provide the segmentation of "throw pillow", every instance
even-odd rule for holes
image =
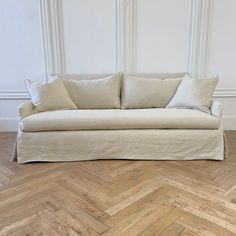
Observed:
[[[195,79],[188,76],[184,77],[176,93],[170,102],[166,107],[169,108],[184,108],[189,109],[187,108],[199,110],[208,113],[210,113],[209,108],[211,103],[211,99],[218,82],[218,77],[214,78],[202,79]]]
[[[174,95],[181,81],[181,78],[166,79],[144,78],[130,77],[128,76],[123,79],[122,90],[122,109],[145,108],[162,108],[166,106],[170,101]]]
[[[76,105],[73,102],[70,98],[67,92],[62,80],[60,79],[56,79],[49,82],[50,83],[37,82],[29,80],[25,80],[26,86],[26,87],[31,98],[32,102],[36,109],[40,112],[52,110],[73,109],[77,109]]]

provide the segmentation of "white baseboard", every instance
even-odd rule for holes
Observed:
[[[16,118],[0,118],[0,132],[16,132],[18,129],[18,119]],[[236,116],[227,116],[223,117],[223,126],[225,130],[236,130]]]
[[[227,116],[223,117],[223,126],[225,130],[236,130],[236,116]]]
[[[17,118],[0,118],[0,132],[16,132],[18,129],[18,124],[19,122]]]

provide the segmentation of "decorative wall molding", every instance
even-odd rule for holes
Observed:
[[[63,34],[62,20],[61,5],[61,0],[39,0],[40,6],[40,14],[43,39],[43,49],[45,64],[45,70],[46,72],[45,76],[45,80],[48,81],[49,75],[56,73],[65,73],[65,64]],[[29,99],[29,94],[25,91],[0,91],[0,100],[22,100]]]
[[[196,77],[202,77],[206,76],[206,69],[207,57],[208,41],[210,22],[210,16],[212,4],[212,0],[191,0],[190,10],[191,14],[190,15],[190,24],[189,45],[188,68],[189,73]]]
[[[44,0],[39,0],[40,4],[40,12],[41,24],[43,40],[43,48],[45,64],[45,69],[46,73],[45,77],[46,81],[48,80],[48,76],[53,69],[54,60],[53,59],[53,51],[51,47],[52,43],[51,36],[50,30],[51,31],[50,23],[49,18],[50,20],[50,1]]]
[[[116,68],[117,72],[120,71],[125,71],[125,39],[124,35],[125,29],[125,13],[126,5],[124,0],[116,0]]]
[[[45,60],[46,79],[47,81],[50,74],[59,73],[66,73],[65,63],[63,30],[62,19],[62,11],[61,0],[39,0],[40,4],[41,23],[42,27],[43,41],[43,45]],[[189,44],[188,67],[187,65],[188,72],[197,77],[205,76],[207,75],[208,51],[208,42],[210,27],[210,23],[212,4],[213,4],[212,0],[191,0],[190,9],[190,23]],[[137,0],[116,0],[116,65],[117,71],[131,72],[136,72],[137,34]],[[30,98],[29,97],[26,91],[0,91],[0,99],[18,100]],[[214,94],[215,97],[236,97],[236,89],[218,89]]]
[[[0,92],[0,100],[28,100],[30,98],[27,92],[19,92],[15,91],[17,92]],[[236,88],[234,89],[218,89],[215,91],[213,96],[216,97],[220,97],[227,98],[236,97]]]
[[[201,25],[201,29],[199,51],[199,58],[198,71],[198,75],[199,77],[203,77],[207,76],[207,71],[206,71],[208,59],[209,38],[209,36],[210,23],[212,4],[212,0],[203,0],[202,5]]]
[[[201,77],[206,77],[207,75],[208,58],[209,38],[211,24],[212,0],[191,0],[190,11],[191,12],[190,17],[190,26],[189,45],[188,68],[188,72],[192,75],[198,78]],[[216,97],[228,98],[232,97],[236,97],[236,88],[234,89],[217,89],[213,96]]]
[[[187,72],[194,76],[198,73],[197,72],[196,64],[198,52],[199,38],[198,39],[199,32],[198,34],[199,28],[199,4],[200,1],[195,0],[191,0],[190,5],[190,20],[189,39],[189,46],[188,61]]]
[[[209,26],[209,13],[212,0],[190,0],[190,16],[189,43],[189,50],[187,62],[187,72],[197,77],[204,73],[205,67],[207,43],[208,30]],[[126,44],[125,55],[126,55],[125,64],[126,71],[131,72],[136,72],[137,70],[136,66],[137,48],[137,16],[138,0],[120,0],[126,2],[127,8],[127,15],[125,21],[126,29],[124,32],[126,40]]]
[[[126,38],[127,46],[126,44],[127,50],[127,55],[126,53],[127,61],[127,72],[132,73],[136,72],[136,50],[137,52],[136,43],[137,37],[136,33],[137,29],[137,0],[127,0],[127,23],[126,21],[127,27],[127,33]]]
[[[232,89],[218,89],[214,92],[213,97],[218,97],[227,98],[236,97],[236,88]]]
[[[116,11],[117,26],[116,24],[117,32],[117,48],[116,52],[117,56],[117,71],[130,72],[130,73],[135,71],[135,59],[136,57],[135,52],[136,45],[135,47],[136,34],[135,36],[136,30],[136,0],[117,0],[117,7]]]
[[[28,100],[30,98],[28,93],[26,92],[10,91],[11,92],[0,91],[0,100]]]
[[[44,47],[45,63],[47,75],[48,76],[55,73],[65,73],[65,64],[64,47],[63,30],[62,23],[61,0],[40,0],[40,6],[41,18],[42,28]]]
[[[207,76],[208,50],[211,12],[213,3],[212,0],[191,0],[190,7],[190,18],[189,41],[189,48],[187,70],[189,73],[196,77],[203,77]],[[119,32],[118,37],[119,46],[117,49],[117,55],[119,55],[119,66],[116,67],[123,71],[132,73],[136,71],[136,61],[137,43],[136,45],[137,37],[137,14],[138,0],[117,0],[118,4],[118,16],[117,20],[118,26],[117,28]],[[219,89],[214,92],[214,97],[220,97],[225,98],[236,97],[236,89]]]

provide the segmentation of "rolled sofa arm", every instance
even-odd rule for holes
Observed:
[[[24,118],[33,114],[34,114],[38,113],[36,109],[34,109],[33,104],[31,102],[28,102],[24,103],[20,105],[19,104],[18,111],[18,116],[20,120],[24,119]]]
[[[211,115],[212,115],[221,119],[222,117],[223,110],[223,106],[221,102],[213,100],[211,103],[210,109]]]

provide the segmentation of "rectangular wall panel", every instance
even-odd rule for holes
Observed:
[[[209,36],[208,61],[208,65],[207,70],[208,74],[218,74],[220,78],[219,88],[228,89],[236,88],[236,67],[235,65],[236,59],[236,1],[235,0],[214,0],[212,5],[211,18],[211,22]]]
[[[42,34],[40,12],[40,1],[24,0],[4,0],[0,2],[0,54],[0,63],[1,67],[0,74],[0,92],[21,92],[25,91],[24,79],[32,77],[42,80],[45,78],[45,64],[44,60]]]
[[[40,0],[2,0],[0,3],[0,63],[1,67],[0,74],[0,100],[0,131],[16,131],[18,126],[17,113],[17,108],[19,104],[26,101],[21,99],[27,96],[23,93],[27,91],[26,90],[24,82],[26,78],[44,81],[46,77],[44,52],[43,47],[43,42],[40,9]]]
[[[62,0],[63,27],[64,33],[65,58],[66,70],[69,73],[95,73],[112,72],[116,71],[116,0]]]
[[[188,52],[189,48],[190,10],[190,2],[192,1],[186,0],[136,0],[137,7],[136,44],[136,67],[138,72],[168,72],[187,71]]]
[[[235,25],[236,21],[236,0],[213,0],[212,4],[210,20],[210,27],[208,40],[207,63],[206,67],[208,75],[214,75],[218,74],[220,79],[217,89],[222,91],[224,97],[220,98],[215,98],[222,102],[224,106],[223,121],[223,127],[226,129],[232,129],[236,130],[236,106],[235,108],[236,100],[236,68],[235,64],[236,60],[236,29]]]

